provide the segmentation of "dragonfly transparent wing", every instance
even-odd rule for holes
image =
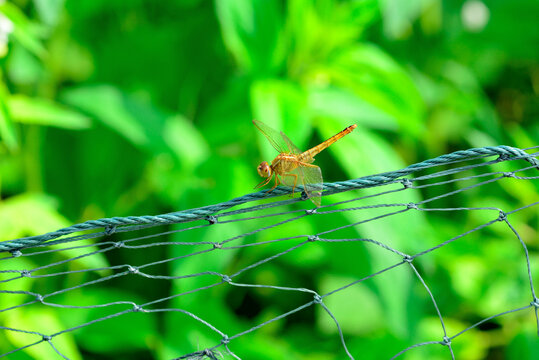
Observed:
[[[287,145],[287,146],[293,154],[301,154],[302,152],[286,135],[282,132],[280,132],[281,137],[283,140]]]
[[[288,144],[283,137],[283,135],[286,137],[281,131],[281,133],[273,129],[267,125],[257,120],[253,120],[253,123],[257,128],[268,140],[273,147],[280,153],[289,153],[293,150],[290,149]]]
[[[299,186],[303,186],[305,193],[318,208],[321,204],[321,193],[323,189],[323,181],[321,171],[319,167],[314,165],[304,166],[301,165],[287,173],[290,175],[281,176],[281,182],[290,187]]]

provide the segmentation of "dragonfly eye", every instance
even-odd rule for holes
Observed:
[[[266,178],[270,176],[271,174],[271,168],[267,162],[265,161],[258,166],[257,170],[259,175],[262,177]]]

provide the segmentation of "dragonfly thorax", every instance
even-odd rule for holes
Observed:
[[[272,170],[270,165],[265,161],[263,161],[258,167],[257,169],[258,173],[261,177],[267,178],[271,176],[272,174]]]

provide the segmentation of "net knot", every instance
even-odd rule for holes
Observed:
[[[21,273],[21,277],[31,277],[31,275],[30,271],[26,270],[22,270]]]
[[[515,177],[515,173],[513,172],[504,172],[503,175],[505,177]]]
[[[217,217],[213,215],[208,215],[210,216],[206,216],[205,220],[207,220],[211,226],[212,225],[213,225],[218,222],[218,218]]]
[[[136,312],[141,312],[143,310],[142,306],[135,304],[133,306],[133,311]]]
[[[445,336],[444,335],[443,340],[441,343],[442,345],[447,346],[451,345],[451,339],[449,337]]]
[[[228,336],[227,335],[223,335],[223,338],[222,336],[221,342],[223,345],[227,345],[230,341]]]
[[[213,248],[216,249],[222,249],[223,245],[219,243],[213,243]]]
[[[211,359],[214,359],[215,357],[215,356],[212,351],[213,350],[208,349],[204,349],[202,352],[202,356],[203,355]]]
[[[22,256],[22,252],[19,250],[12,250],[11,253],[12,257],[18,257]]]
[[[43,303],[44,299],[44,298],[41,294],[37,294],[36,296],[36,300],[41,303]]]
[[[529,304],[537,308],[539,308],[539,300],[538,298],[534,298],[534,300]]]
[[[114,225],[110,225],[105,227],[105,236],[109,236],[115,233],[117,227]]]
[[[315,208],[313,209],[306,209],[305,212],[307,215],[312,215],[317,213],[317,209]]]
[[[407,209],[411,209],[418,210],[418,208],[417,204],[410,202],[412,203],[408,203],[407,205]]]
[[[42,340],[45,341],[50,342],[52,338],[50,335],[43,335]]]
[[[301,196],[301,200],[304,201],[308,199],[309,199],[309,198],[308,194],[304,191],[302,191]]]
[[[139,273],[139,269],[137,267],[130,265],[128,265],[128,271],[132,274],[137,274]]]
[[[412,263],[412,262],[414,259],[414,257],[409,255],[406,255],[403,257],[403,261],[410,263]]]
[[[117,241],[119,242],[115,242],[114,245],[115,248],[121,248],[125,246],[125,243],[122,241]]]
[[[312,235],[308,236],[308,241],[311,242],[312,242],[320,240],[320,238],[316,235]]]
[[[319,294],[315,294],[314,297],[314,303],[317,304],[321,304],[323,299],[322,298]]]
[[[497,220],[500,221],[505,221],[507,219],[507,215],[504,211],[500,211],[499,214],[499,216]]]
[[[231,278],[227,275],[223,275],[222,277],[222,281],[227,282],[225,283],[230,283],[232,281]]]
[[[401,183],[405,189],[411,188],[413,185],[412,181],[411,181],[407,178],[401,179]]]

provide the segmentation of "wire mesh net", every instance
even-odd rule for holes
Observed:
[[[436,158],[396,171],[338,183],[324,184],[323,206],[315,209],[305,196],[289,197],[289,188],[278,188],[269,194],[265,190],[216,205],[169,214],[95,220],[45,234],[0,243],[1,297],[0,301],[1,355],[13,358],[90,358],[105,354],[131,354],[130,358],[204,359],[255,358],[311,358],[312,353],[323,358],[389,358],[406,357],[435,359],[480,358],[503,344],[489,345],[485,334],[489,331],[504,331],[508,340],[539,335],[538,300],[534,289],[533,276],[537,277],[538,169],[537,153],[502,146],[462,151]]]

